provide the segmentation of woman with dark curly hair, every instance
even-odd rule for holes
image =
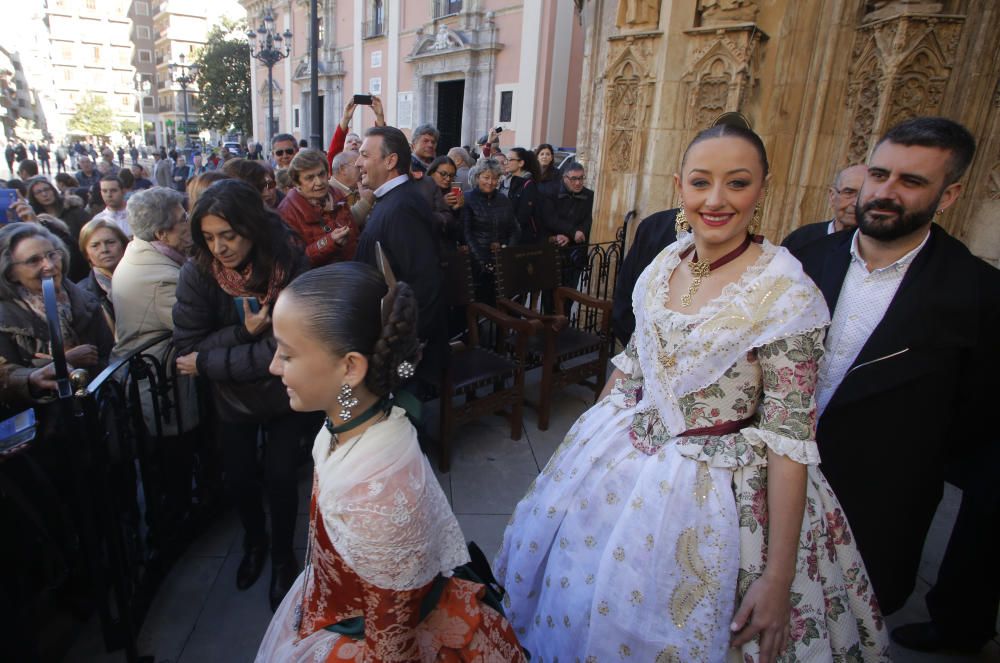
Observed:
[[[282,383],[267,372],[275,347],[269,314],[280,291],[309,265],[293,244],[288,230],[275,212],[265,206],[258,191],[240,180],[222,180],[205,189],[191,212],[193,260],[184,264],[179,274],[173,316],[178,371],[187,375],[203,375],[211,385],[217,413],[227,489],[238,510],[245,530],[244,555],[237,572],[237,587],[242,590],[253,585],[262,571],[268,548],[261,488],[258,482],[257,442],[264,438],[264,476],[270,508],[272,531],[272,576],[269,598],[275,608],[299,572],[293,553],[293,536],[297,504],[296,475],[298,439],[317,420],[292,412]]]
[[[393,406],[392,394],[412,375],[421,352],[417,331],[417,301],[411,288],[402,282],[389,285],[374,268],[356,261],[317,268],[296,279],[279,297],[273,316],[278,348],[270,369],[283,380],[295,411],[320,411],[328,416],[313,445],[315,469],[306,567],[272,619],[256,661],[306,662],[315,660],[442,661],[474,660],[525,661],[511,626],[501,614],[478,600],[484,585],[451,575],[453,569],[470,561],[463,534],[417,440],[417,433],[401,408]]]

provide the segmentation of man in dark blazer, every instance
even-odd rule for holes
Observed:
[[[833,184],[829,187],[828,196],[833,215],[831,220],[812,223],[802,226],[791,232],[782,242],[783,246],[794,253],[812,241],[846,229],[852,229],[856,227],[855,209],[859,190],[867,172],[866,166],[859,164],[849,166],[838,173]]]
[[[426,344],[417,374],[433,381],[441,369],[446,341],[446,315],[442,272],[436,239],[433,230],[432,211],[417,182],[409,177],[411,154],[405,135],[396,127],[382,126],[369,129],[360,150],[358,162],[363,187],[374,191],[376,200],[359,240],[355,259],[376,266],[376,242],[380,243],[398,280],[406,282],[413,288],[418,304],[418,335]]]
[[[990,414],[995,407],[996,375],[1000,360],[1000,273],[976,257],[931,220],[955,202],[963,185],[958,182],[974,155],[974,139],[963,126],[943,118],[914,118],[891,129],[875,147],[857,203],[858,231],[842,231],[806,245],[796,255],[824,294],[833,315],[816,392],[819,417],[817,435],[824,473],[842,503],[884,614],[899,610],[913,590],[925,537],[942,495],[946,463],[965,457],[988,459],[997,442],[997,428]],[[960,600],[948,606],[931,604],[932,627],[938,637],[923,640],[923,649],[957,645],[965,635],[953,627],[968,617]],[[971,583],[957,589],[958,597],[997,587],[996,547],[982,540],[981,565],[966,570]],[[981,523],[981,536],[997,538],[995,521]]]
[[[663,249],[677,239],[676,226],[676,215],[679,208],[674,208],[657,212],[643,219],[638,226],[632,244],[619,269],[614,292],[611,327],[614,336],[623,346],[627,345],[634,331],[636,322],[633,309],[632,294],[638,278],[642,272]]]

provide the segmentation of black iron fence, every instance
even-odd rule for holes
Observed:
[[[582,246],[568,246],[561,249],[561,261],[564,266],[564,285],[572,287],[592,296],[608,300],[612,299],[621,265],[625,256],[625,243],[629,224],[634,216],[634,212],[629,212],[616,232],[614,241],[589,244]],[[574,307],[570,316],[571,324],[585,331],[596,333],[600,325],[599,311],[594,309],[585,309],[582,316],[578,307]]]

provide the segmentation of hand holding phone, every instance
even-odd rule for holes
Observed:
[[[236,296],[234,299],[234,304],[241,323],[246,323],[245,315],[248,310],[252,313],[257,313],[260,309],[259,300],[255,297],[248,297]]]

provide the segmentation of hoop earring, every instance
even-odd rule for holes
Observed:
[[[686,217],[686,213],[682,202],[676,215],[675,226],[675,231],[678,236],[683,232],[691,232],[691,227]]]
[[[755,236],[759,234],[762,222],[762,206],[759,201],[756,205],[748,227],[748,234]]]
[[[337,397],[337,401],[341,408],[338,416],[343,421],[349,421],[353,415],[351,410],[359,404],[359,401],[353,392],[352,386],[344,382]]]

